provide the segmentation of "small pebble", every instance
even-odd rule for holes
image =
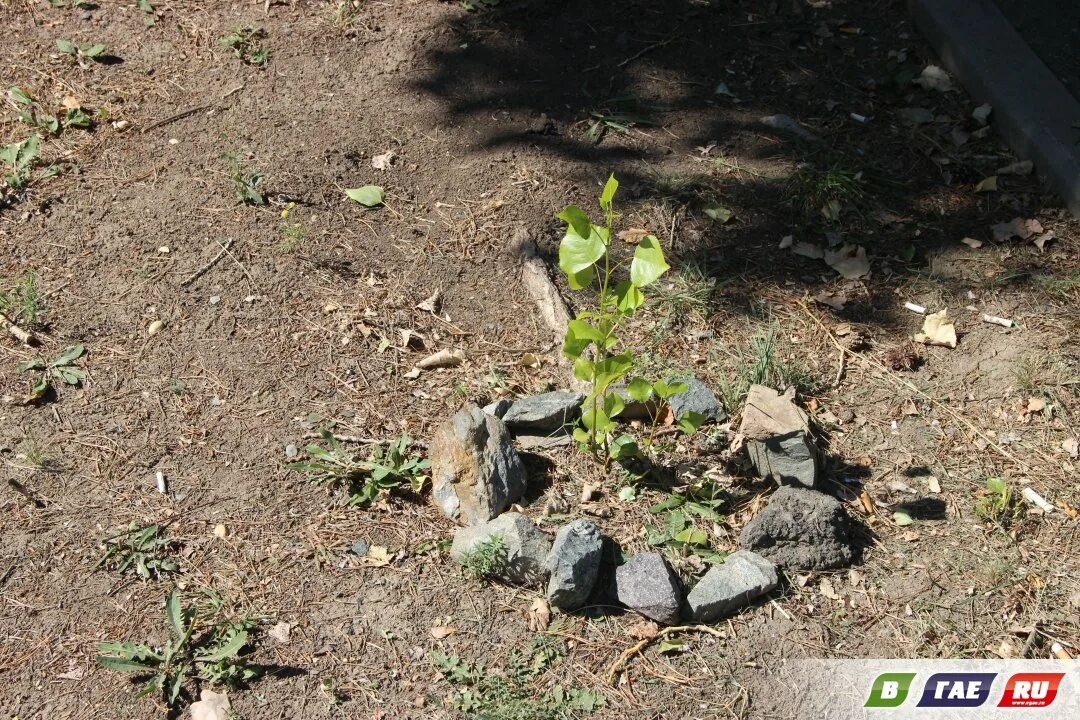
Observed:
[[[157,252],[163,254],[168,254],[172,251],[171,250],[169,246],[161,246],[157,248]]]
[[[219,524],[214,527],[213,534],[217,537],[222,539],[227,538],[228,532],[224,524]]]
[[[163,321],[159,320],[155,320],[148,325],[147,331],[149,336],[153,336],[159,333],[164,327]]]
[[[363,557],[367,555],[369,548],[369,543],[362,539],[361,539],[354,542],[350,547],[350,552],[357,556]]]
[[[287,458],[293,458],[297,456],[298,452],[296,445],[290,444],[285,447],[285,454]]]
[[[179,140],[175,138],[172,138],[167,142],[171,145],[175,145],[179,144]]]
[[[211,305],[215,305],[219,303],[221,298],[219,297],[221,296],[214,295],[209,298],[209,301]]]

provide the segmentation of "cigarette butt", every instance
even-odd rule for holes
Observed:
[[[1013,327],[1014,323],[1012,320],[991,315],[983,314],[981,319],[985,322],[1008,328]]]
[[[1070,653],[1058,642],[1053,643],[1051,648],[1052,652],[1058,659],[1067,660],[1071,660],[1073,659]]]
[[[1023,489],[1022,496],[1048,514],[1053,512],[1057,509],[1032,488],[1028,487]]]
[[[906,302],[904,307],[909,310],[919,314],[926,314],[926,308],[920,305],[910,302]]]
[[[163,471],[159,470],[156,473],[156,479],[157,489],[159,493],[163,494],[167,494],[167,489],[166,480]]]

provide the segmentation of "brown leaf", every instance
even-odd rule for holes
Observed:
[[[431,636],[436,639],[443,639],[457,632],[457,628],[445,626],[438,626],[430,628],[430,632]]]
[[[659,630],[657,623],[650,621],[642,621],[628,628],[630,636],[639,640],[647,640],[657,637]]]
[[[528,611],[527,619],[527,623],[530,629],[535,632],[541,632],[547,629],[550,623],[551,615],[550,605],[542,598],[537,598],[531,604]]]
[[[954,325],[947,317],[947,309],[926,316],[921,333],[916,334],[913,339],[917,342],[929,345],[936,345],[953,348],[957,346],[957,338]]]
[[[637,244],[646,236],[650,234],[648,230],[634,227],[622,231],[617,234],[618,238],[629,244]]]

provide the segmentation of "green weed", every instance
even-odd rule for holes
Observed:
[[[474,548],[463,555],[461,563],[467,574],[475,579],[485,579],[496,575],[507,563],[506,549],[501,535],[494,535],[476,544]]]
[[[727,412],[734,413],[740,408],[751,386],[756,384],[779,388],[794,387],[801,393],[810,394],[819,388],[820,382],[808,369],[793,360],[784,360],[777,346],[777,329],[774,325],[765,333],[754,336],[745,347],[736,346],[734,376],[731,380],[721,375],[718,387],[721,402]]]
[[[230,175],[234,185],[235,198],[239,204],[245,204],[264,205],[267,201],[261,188],[265,181],[265,176],[260,170],[251,170],[242,164],[238,151],[230,151],[223,154],[223,158],[228,164]]]
[[[278,248],[280,253],[292,253],[297,251],[303,244],[307,237],[307,232],[302,224],[298,222],[294,223],[286,224],[283,229],[283,234],[284,238]]]
[[[837,220],[843,208],[847,205],[856,203],[864,197],[862,173],[849,170],[839,165],[834,165],[825,170],[820,170],[808,164],[802,164],[786,181],[786,190],[793,206],[808,216],[820,213],[828,220]]]
[[[41,326],[44,309],[44,303],[38,287],[36,274],[32,271],[27,273],[8,290],[0,291],[0,310],[12,320],[29,329]]]
[[[265,31],[249,23],[244,25],[234,27],[231,32],[221,39],[222,45],[231,50],[235,56],[244,63],[249,65],[262,66],[266,65],[270,57],[269,50],[262,45],[262,41],[265,37]]]
[[[75,360],[85,355],[85,347],[81,344],[67,348],[58,356],[48,363],[40,357],[18,364],[19,371],[35,371],[39,373],[38,379],[31,389],[29,400],[37,400],[44,396],[51,386],[51,380],[57,379],[68,385],[77,386],[86,379],[87,375],[85,370],[75,364]]]
[[[166,536],[163,528],[157,524],[143,525],[134,521],[128,525],[114,530],[103,541],[103,554],[92,569],[106,568],[122,575],[132,569],[138,577],[145,579],[155,578],[164,573],[177,572],[179,568],[178,561],[170,555],[177,549],[178,543]]]
[[[559,685],[541,690],[532,687],[546,670],[566,652],[561,642],[549,636],[540,635],[535,637],[525,651],[516,650],[511,651],[507,669],[501,674],[489,670],[482,665],[470,663],[454,655],[449,655],[436,651],[431,654],[432,663],[454,688],[448,699],[449,704],[464,717],[488,720],[570,720],[592,712],[606,704],[604,696],[598,692],[584,688],[567,689]]]
[[[131,674],[134,680],[147,680],[136,693],[136,697],[142,697],[158,691],[169,708],[177,709],[185,681],[190,678],[213,685],[240,688],[261,675],[261,669],[248,663],[246,656],[257,621],[248,615],[234,622],[212,611],[209,617],[196,613],[195,607],[183,607],[179,593],[173,591],[167,597],[165,608],[171,633],[163,645],[156,646],[149,643],[107,642],[100,644],[97,662],[105,669]]]
[[[694,518],[709,523],[723,523],[725,519],[717,510],[723,503],[723,499],[711,498],[693,498],[673,494],[663,501],[652,506],[649,510],[654,515],[663,516],[664,520],[660,528],[646,526],[646,542],[653,547],[665,547],[676,551],[683,555],[696,555],[709,562],[720,562],[727,554],[715,551],[711,547],[708,534],[700,528]]]
[[[287,464],[288,469],[306,473],[312,482],[334,486],[340,485],[348,488],[350,495],[350,504],[366,505],[376,500],[383,491],[407,484],[416,492],[420,492],[427,480],[425,472],[430,466],[430,461],[408,454],[409,438],[406,433],[388,444],[385,449],[378,443],[373,444],[369,459],[360,460],[339,441],[329,430],[323,429],[320,433],[327,447],[314,444],[307,445],[304,451],[310,456],[308,460]]]
[[[1012,487],[1003,478],[989,478],[986,483],[986,487],[976,500],[975,509],[976,515],[987,521],[1003,527],[1008,527],[1020,518],[1022,510],[1014,495]]]
[[[69,56],[77,62],[81,66],[85,66],[85,60],[101,61],[105,59],[105,54],[106,46],[103,44],[77,44],[68,39],[58,39],[55,44],[58,51]]]

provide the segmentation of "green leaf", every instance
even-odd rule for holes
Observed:
[[[914,521],[910,515],[910,514],[904,511],[895,511],[892,516],[893,523],[901,527],[910,525],[914,523]]]
[[[51,362],[50,366],[55,367],[69,365],[75,360],[85,354],[85,347],[81,343],[67,348]]]
[[[573,290],[579,290],[584,289],[592,284],[596,276],[595,267],[591,265],[586,268],[576,273],[568,273],[567,276],[569,286]]]
[[[173,630],[177,638],[181,638],[185,637],[187,629],[184,612],[178,591],[171,591],[167,598],[166,605],[166,613]]]
[[[584,357],[580,357],[574,361],[573,372],[575,378],[583,382],[592,382],[595,375],[595,364],[590,360]]]
[[[604,411],[601,407],[590,404],[588,407],[583,409],[582,418],[582,422],[584,426],[598,435],[603,435],[616,427],[616,425]]]
[[[62,53],[74,55],[77,54],[77,50],[74,44],[70,40],[64,39],[58,39],[55,44],[58,50]]]
[[[346,195],[351,199],[367,207],[374,207],[382,204],[384,200],[384,188],[374,185],[367,185],[362,187],[353,189],[346,189]]]
[[[579,319],[569,321],[564,339],[563,354],[570,359],[579,358],[586,348],[593,342],[599,344],[603,342],[604,336],[601,331],[589,323]]]
[[[635,377],[628,384],[626,390],[628,397],[639,402],[645,402],[649,400],[653,393],[653,388],[647,381],[640,377]]]
[[[97,655],[96,659],[99,665],[106,669],[119,672],[134,673],[142,673],[153,672],[156,670],[156,666],[150,663],[117,656],[103,655]]]
[[[632,313],[644,303],[644,295],[641,291],[638,286],[628,281],[624,281],[616,286],[614,290],[616,301],[616,306],[619,311],[627,314]]]
[[[648,235],[638,243],[631,265],[631,282],[639,288],[646,286],[654,282],[670,268],[666,261],[656,236]]]
[[[9,89],[9,95],[15,102],[26,105],[34,105],[35,103],[33,99],[24,91],[16,86]]]
[[[22,362],[17,365],[17,369],[21,371],[45,369],[46,365],[43,359],[38,357]]]
[[[650,507],[648,511],[652,514],[659,514],[666,511],[681,507],[685,503],[685,499],[681,496],[676,495],[672,495],[664,500]]]
[[[635,487],[627,485],[619,489],[617,496],[620,502],[631,502],[637,498],[637,491]],[[615,442],[619,442],[617,438]],[[626,437],[625,435],[620,437]]]
[[[987,489],[992,492],[999,495],[1005,495],[1007,491],[1007,485],[1004,479],[1000,478],[991,478],[987,480],[986,485]]]
[[[34,399],[42,397],[49,388],[49,383],[46,377],[42,375],[31,389],[30,393],[30,397]]]
[[[59,375],[64,382],[70,385],[77,385],[84,381],[87,375],[84,369],[73,367],[63,367],[54,368],[54,372]]]
[[[658,650],[661,654],[668,654],[684,652],[687,650],[686,642],[680,638],[665,638],[660,642]]]
[[[733,216],[732,211],[714,202],[710,202],[703,207],[703,212],[711,219],[721,224],[727,223]]]
[[[612,458],[617,461],[626,460],[636,457],[640,454],[639,448],[633,437],[624,434],[616,438],[612,441],[609,449],[609,453]],[[619,499],[623,501],[628,500],[623,497],[624,491],[629,490],[631,495],[628,499],[632,500],[635,495],[633,487],[626,486],[619,491]]]
[[[674,540],[690,545],[703,545],[707,543],[707,537],[704,532],[691,526],[684,529],[675,535]]]
[[[96,58],[102,55],[106,48],[105,44],[93,44],[95,45],[83,46],[81,50],[83,55],[91,59]]]
[[[591,226],[587,234],[579,234],[573,226],[570,226],[559,247],[559,266],[568,276],[579,275],[583,270],[589,269],[605,255],[606,245],[601,235],[597,232],[595,227]]]
[[[150,13],[151,14],[155,12],[154,8],[148,0],[138,0],[138,5],[139,9],[146,13]]]
[[[653,388],[659,398],[666,400],[676,395],[687,391],[688,387],[685,383],[677,381],[670,384],[660,379],[653,386]]]
[[[182,665],[177,668],[168,682],[167,695],[167,704],[171,707],[175,705],[180,695],[182,688],[186,667]]]
[[[603,403],[605,414],[613,418],[619,415],[625,407],[623,400],[616,393],[611,393],[604,396]]]
[[[196,662],[215,662],[235,657],[247,642],[248,634],[246,630],[239,630],[229,641],[212,652],[201,654],[197,654],[195,658]]]
[[[613,174],[612,174],[607,181],[600,196],[599,203],[602,209],[606,211],[611,209],[613,198],[618,188],[619,184]]]
[[[591,223],[590,219],[586,212],[580,208],[574,205],[569,205],[560,212],[556,217],[563,220],[568,223],[568,230],[573,230],[574,233],[581,237],[587,237],[590,235]]]
[[[684,433],[689,434],[696,432],[705,421],[707,417],[703,414],[692,411],[687,411],[677,420],[677,425]]]

